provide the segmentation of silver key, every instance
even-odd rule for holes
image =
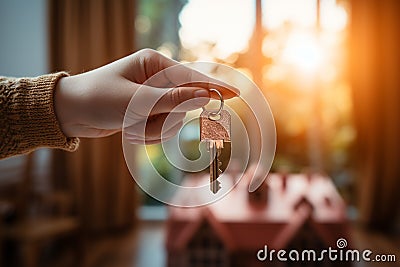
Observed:
[[[203,109],[203,111],[200,116],[200,141],[207,142],[207,147],[210,154],[211,159],[210,170],[210,190],[215,194],[219,191],[221,187],[220,182],[217,180],[221,173],[220,166],[221,168],[221,163],[219,159],[222,150],[224,146],[224,142],[230,142],[231,130],[231,117],[228,111],[222,109],[223,105],[223,100],[221,96],[221,108],[217,111],[211,111]]]
[[[221,163],[219,159],[220,154],[223,147],[223,141],[219,140],[217,141],[207,141],[208,143],[208,150],[210,154],[211,159],[210,170],[210,190],[215,194],[220,190],[221,186],[220,181],[219,183],[218,178],[220,175],[221,171],[220,169]]]

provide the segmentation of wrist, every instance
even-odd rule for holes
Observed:
[[[74,110],[72,101],[71,94],[73,90],[72,83],[72,76],[62,78],[57,82],[56,87],[54,91],[54,108],[55,114],[60,126],[61,131],[63,132],[65,136],[70,137],[75,137],[73,130],[73,119],[74,115],[72,114]]]

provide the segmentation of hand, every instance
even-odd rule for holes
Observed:
[[[130,104],[129,117],[129,125],[125,125],[127,132],[127,136],[131,142],[138,143],[144,142],[148,144],[156,143],[174,136],[180,128],[187,111],[200,108],[208,103],[210,96],[209,89],[214,88],[218,89],[225,99],[239,95],[239,90],[184,66],[175,61],[165,57],[157,52],[149,49],[144,49],[126,57],[94,70],[78,75],[62,78],[58,83],[54,94],[55,111],[62,130],[67,137],[101,137],[108,136],[121,131],[125,113],[129,103],[133,96],[135,102]],[[166,70],[161,77],[152,83],[142,85],[148,79],[162,70]],[[140,131],[142,127],[146,131]]]

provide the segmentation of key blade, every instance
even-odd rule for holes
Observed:
[[[219,165],[219,159],[218,159],[220,152],[220,150],[219,145],[220,147],[219,141],[209,141],[209,145],[210,159],[211,163],[210,164],[210,191],[215,194],[220,190],[221,186],[219,181],[217,180],[220,174]]]
[[[210,183],[210,189],[212,193],[216,194],[221,188],[221,184],[218,180],[214,180],[214,181]]]

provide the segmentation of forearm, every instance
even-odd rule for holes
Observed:
[[[46,75],[34,78],[12,78],[0,77],[0,158],[3,158],[19,154],[27,153],[39,147],[59,148],[64,150],[73,151],[77,149],[79,141],[77,138],[67,138],[61,130],[54,109],[54,92],[57,81],[68,74],[62,72],[60,73]]]

